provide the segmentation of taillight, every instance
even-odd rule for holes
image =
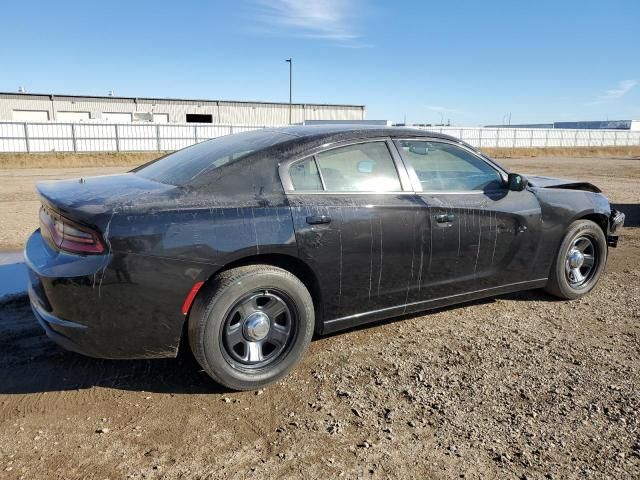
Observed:
[[[49,241],[62,250],[72,253],[93,254],[103,253],[105,248],[97,233],[86,227],[78,225],[63,217],[51,211],[45,207],[41,207],[39,216],[40,218],[41,232]]]

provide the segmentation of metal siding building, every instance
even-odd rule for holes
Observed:
[[[289,103],[210,100],[146,98],[136,97],[54,95],[56,94],[0,93],[0,121],[29,121],[104,122],[123,123],[136,122],[175,123],[205,123],[256,126],[280,126],[289,124]],[[296,103],[292,105],[292,123],[301,123],[306,120],[364,120],[366,108],[362,105],[346,105]]]
[[[526,124],[496,125],[485,125],[485,128],[523,128],[528,129],[532,128],[549,129],[558,129],[601,130],[617,130],[640,131],[640,120],[606,120],[604,121],[588,121],[566,122],[558,122],[542,124]]]

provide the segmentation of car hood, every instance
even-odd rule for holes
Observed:
[[[527,176],[530,185],[534,187],[543,188],[549,188],[564,189],[588,191],[596,193],[601,193],[601,190],[596,186],[590,183],[576,180],[565,179],[542,176]]]

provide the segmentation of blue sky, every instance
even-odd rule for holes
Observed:
[[[113,89],[117,95],[281,101],[288,101],[288,56],[294,59],[294,101],[366,104],[368,118],[415,122],[438,122],[443,118],[461,126],[501,122],[510,111],[513,123],[597,119],[640,119],[640,0],[480,1],[268,0],[151,2],[136,0],[100,2],[90,1],[54,1],[5,2],[0,33],[0,91],[16,91],[19,85],[34,93],[104,94]]]

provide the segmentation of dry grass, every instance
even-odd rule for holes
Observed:
[[[503,158],[530,157],[616,157],[620,156],[629,157],[640,157],[640,146],[622,146],[618,147],[560,147],[538,148],[483,148],[482,151],[491,157],[498,159]]]
[[[4,153],[0,154],[0,169],[31,168],[62,168],[85,167],[101,167],[124,166],[134,167],[146,163],[163,155],[167,152],[138,152],[116,153],[104,152],[102,153],[45,153],[23,154]]]
[[[16,153],[0,153],[0,169],[31,168],[63,168],[86,167],[138,166],[165,154],[167,152],[127,152],[113,153],[109,152],[97,153],[36,153],[32,154]],[[532,157],[614,157],[618,156],[631,157],[640,157],[640,145],[630,147],[587,147],[565,148],[556,147],[552,148],[484,148],[483,152],[492,157],[497,158]]]

